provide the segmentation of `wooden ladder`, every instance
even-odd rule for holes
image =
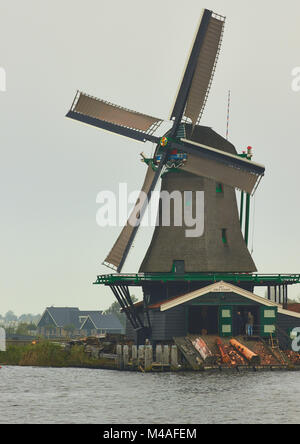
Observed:
[[[273,338],[273,334],[271,332],[270,334],[270,342],[272,350],[276,357],[284,364],[288,364],[288,360],[287,359],[280,349],[279,344],[278,338]]]

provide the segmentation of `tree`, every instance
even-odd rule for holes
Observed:
[[[36,325],[31,323],[30,324],[28,323],[23,322],[18,325],[16,332],[17,335],[28,336],[30,331],[36,330]]]
[[[16,331],[16,333],[17,335],[26,336],[28,335],[28,324],[24,323],[20,323],[17,328]]]
[[[14,327],[13,327],[9,326],[11,327],[7,327],[5,328],[6,336],[8,337],[14,335],[15,333],[16,328]]]
[[[117,316],[123,326],[125,327],[126,323],[126,317],[125,313],[121,312],[121,307],[117,300],[114,302],[113,302],[109,308],[103,312],[104,315],[113,314]],[[133,294],[131,297],[133,303],[136,303],[138,300],[139,299],[135,296]]]
[[[18,318],[14,313],[14,312],[10,310],[11,311],[8,311],[5,315],[5,320],[6,322],[17,321],[18,319]]]

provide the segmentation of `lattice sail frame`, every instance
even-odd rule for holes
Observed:
[[[77,92],[70,111],[81,114],[103,121],[126,128],[135,130],[148,135],[153,135],[157,130],[164,120],[144,114],[143,114],[98,98],[80,91]],[[125,123],[127,118],[127,124]]]

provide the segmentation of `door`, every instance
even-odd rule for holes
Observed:
[[[228,337],[232,336],[232,307],[230,306],[220,306],[219,309],[219,335],[222,337]]]
[[[276,332],[277,311],[277,307],[266,307],[264,306],[260,308],[260,335],[263,337],[270,337],[270,334],[275,334]]]

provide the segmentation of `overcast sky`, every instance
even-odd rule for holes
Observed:
[[[18,315],[24,312],[41,313],[46,306],[78,306],[82,309],[106,308],[114,300],[109,289],[91,285],[97,275],[109,272],[101,263],[118,235],[120,228],[99,228],[96,223],[96,195],[103,190],[116,191],[119,183],[126,182],[130,191],[140,189],[146,169],[139,159],[139,152],[152,153],[152,144],[140,144],[64,118],[77,89],[135,110],[163,118],[168,118],[185,62],[203,6],[227,17],[224,41],[213,86],[202,122],[225,136],[227,96],[229,88],[232,94],[230,139],[239,151],[252,144],[256,162],[266,164],[266,174],[255,197],[255,213],[252,217],[250,248],[260,273],[300,273],[299,144],[300,93],[292,90],[292,69],[300,65],[300,2],[295,0],[283,1],[191,0],[126,0],[85,0],[0,0],[0,66],[6,70],[8,91],[0,93],[1,133],[1,243],[0,314],[12,308]],[[150,240],[151,230],[144,228],[137,238],[124,270],[136,273]],[[290,294],[299,295],[300,288],[296,286]]]

